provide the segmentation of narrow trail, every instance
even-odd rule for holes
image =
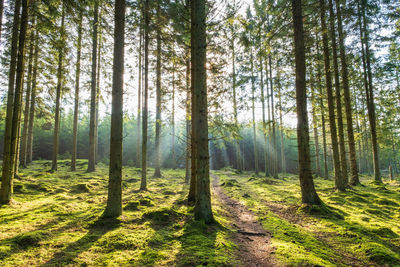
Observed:
[[[271,246],[271,234],[265,230],[263,228],[260,222],[258,222],[253,212],[251,212],[248,208],[226,195],[223,191],[219,183],[219,177],[213,174],[212,173],[213,180],[212,187],[215,194],[218,198],[227,212],[227,216],[230,217],[233,222],[232,226],[236,229],[233,235],[233,240],[238,246],[239,250],[239,254],[238,256],[244,266],[254,267],[257,266],[274,266],[278,265],[273,256],[273,249]]]

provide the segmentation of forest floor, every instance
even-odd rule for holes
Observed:
[[[320,265],[324,266],[345,265],[400,265],[400,182],[385,182],[384,186],[371,183],[370,177],[363,177],[364,187],[359,186],[340,194],[333,190],[333,181],[316,179],[317,190],[326,205],[322,210],[315,207],[305,209],[299,205],[300,193],[297,176],[291,175],[282,175],[277,179],[255,176],[250,173],[238,174],[229,169],[213,172],[212,201],[216,224],[208,226],[203,223],[194,221],[192,214],[193,208],[186,205],[188,186],[184,182],[184,170],[163,170],[163,178],[153,178],[151,169],[148,173],[148,192],[139,192],[140,169],[129,167],[124,168],[123,187],[123,215],[117,220],[108,220],[100,218],[107,200],[108,167],[100,164],[94,173],[86,173],[87,161],[78,161],[78,171],[69,173],[69,161],[60,161],[58,172],[50,173],[50,161],[37,161],[28,168],[20,170],[20,178],[15,181],[12,206],[0,206],[0,266],[96,266],[100,265],[127,266],[258,266],[281,265]]]

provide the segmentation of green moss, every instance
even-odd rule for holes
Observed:
[[[381,265],[386,265],[386,264],[390,266],[400,264],[400,256],[384,246],[378,243],[372,242],[370,243],[364,243],[357,246],[355,250],[366,255],[367,256],[369,260]]]
[[[13,243],[19,247],[22,248],[27,248],[32,246],[36,246],[40,243],[39,242],[49,237],[49,234],[44,232],[45,231],[33,231],[35,232],[30,232],[19,235],[14,237],[13,239]]]

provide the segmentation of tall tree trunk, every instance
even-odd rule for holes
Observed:
[[[269,83],[268,81],[269,79],[269,68],[268,61],[269,60],[265,59],[265,84],[267,95],[266,93],[267,111],[267,125],[268,127],[266,143],[267,145],[267,154],[269,159],[268,162],[267,167],[266,176],[270,176],[272,174],[271,145],[272,140],[271,136],[272,131],[271,122],[271,112]]]
[[[264,168],[265,176],[269,176],[268,160],[269,160],[268,154],[267,143],[267,133],[265,115],[265,101],[264,88],[263,69],[263,61],[261,53],[260,56],[260,85],[261,93],[262,113],[262,117],[263,131],[264,145],[263,150],[264,148]]]
[[[324,177],[325,179],[329,179],[328,161],[327,148],[326,126],[325,119],[325,109],[323,99],[323,93],[322,82],[321,75],[322,77],[321,70],[319,60],[320,56],[319,41],[318,35],[316,33],[316,39],[317,61],[317,78],[319,93],[319,104],[321,113],[322,135],[323,147],[324,169]]]
[[[298,148],[299,171],[299,175],[302,198],[302,203],[312,205],[318,205],[322,203],[315,189],[311,170],[311,166],[309,142],[308,115],[307,110],[306,81],[305,46],[304,45],[303,19],[302,10],[302,4],[301,0],[292,0],[292,7],[295,49],[296,81],[296,100],[298,124],[297,126]]]
[[[368,90],[366,91],[367,101],[367,106],[368,114],[370,125],[371,138],[372,144],[373,160],[374,178],[376,183],[382,183],[382,179],[380,174],[379,159],[378,150],[379,150],[377,138],[376,121],[375,106],[374,101],[373,86],[371,64],[371,58],[369,46],[369,36],[367,23],[366,18],[366,0],[362,0],[363,37],[362,40],[364,44],[365,50],[365,54],[367,70],[368,84]]]
[[[142,164],[141,181],[140,190],[147,190],[147,140],[148,118],[148,82],[149,48],[149,33],[150,19],[149,0],[145,0],[144,15],[144,66],[145,64],[144,71],[144,98],[142,118]]]
[[[21,113],[23,88],[24,63],[26,34],[28,21],[28,0],[22,0],[22,11],[20,23],[20,29],[18,41],[18,48],[15,83],[15,90],[12,115],[11,128],[10,150],[9,169],[7,169],[6,175],[2,177],[2,182],[0,192],[0,203],[9,203],[11,199],[13,191],[13,183],[14,175],[17,170],[18,162],[18,145],[20,129]]]
[[[339,145],[341,169],[341,176],[343,184],[346,186],[348,185],[347,161],[346,156],[344,132],[343,122],[342,107],[341,90],[339,76],[338,58],[337,51],[337,45],[335,23],[335,17],[332,0],[329,0],[329,10],[330,14],[329,18],[330,24],[331,40],[333,56],[334,75],[336,95],[336,105],[337,119],[338,129]]]
[[[98,18],[99,8],[97,0],[94,5],[94,18],[93,22],[92,43],[92,52],[91,89],[90,115],[89,138],[89,150],[88,167],[87,171],[91,172],[95,171],[96,158],[95,153],[96,146],[95,141],[96,116],[96,99],[97,91],[96,87],[97,69],[97,63],[98,41]]]
[[[315,88],[313,84],[311,90],[311,95],[312,115],[313,131],[314,135],[315,151],[315,156],[316,174],[321,177],[320,158],[319,137],[318,131],[317,118],[316,112],[316,108],[315,91],[314,93]]]
[[[172,150],[172,165],[173,169],[176,169],[176,157],[175,138],[175,51],[173,51],[174,57],[173,61],[172,78],[172,107],[171,120],[172,132],[171,136]]]
[[[190,73],[190,54],[188,53],[186,61],[186,73],[185,77],[186,81],[186,155],[185,160],[186,164],[185,165],[186,170],[185,175],[185,180],[187,184],[190,180],[189,200],[194,202],[195,198],[195,184],[194,182],[192,186],[191,175],[191,120],[191,98]]]
[[[35,108],[37,89],[37,80],[38,64],[39,44],[38,46],[39,40],[39,36],[38,31],[36,28],[35,39],[35,47],[33,67],[32,89],[30,108],[29,117],[28,127],[27,146],[27,153],[26,158],[27,164],[28,164],[32,163],[33,143],[33,130],[35,114]]]
[[[279,68],[277,68],[278,72],[277,73],[278,96],[279,112],[279,120],[280,130],[279,128],[280,134],[280,143],[281,149],[280,153],[281,163],[281,170],[280,168],[281,173],[285,173],[287,172],[286,167],[285,148],[284,135],[283,130],[284,132],[282,113],[283,106],[282,103],[282,95],[280,79],[280,73]]]
[[[271,107],[271,114],[272,140],[271,157],[271,174],[274,178],[278,178],[277,169],[277,159],[276,130],[275,112],[274,103],[274,91],[273,87],[272,66],[272,58],[270,53],[268,57],[269,67],[269,73],[270,79],[269,77],[270,87]]]
[[[105,217],[109,217],[116,218],[122,214],[122,153],[123,131],[123,89],[124,81],[123,77],[124,71],[124,52],[125,30],[125,0],[115,0],[115,10],[114,21],[115,25],[114,30],[114,45],[113,68],[112,101],[111,127],[110,146],[109,180],[107,205],[104,214]]]
[[[25,96],[24,119],[22,135],[21,140],[21,144],[20,163],[22,167],[27,168],[27,152],[28,138],[27,140],[28,134],[28,129],[30,106],[32,90],[32,86],[33,64],[34,42],[35,31],[34,33],[35,18],[32,21],[32,26],[30,30],[30,38],[28,66],[28,74],[26,83],[27,87]]]
[[[320,6],[323,43],[323,48],[325,68],[326,87],[327,91],[328,103],[329,119],[331,134],[331,140],[332,144],[333,156],[335,172],[335,184],[336,188],[340,191],[344,191],[346,186],[342,178],[341,166],[340,162],[337,135],[336,121],[335,120],[334,102],[332,89],[332,85],[330,63],[329,50],[328,41],[327,30],[325,18],[325,0],[320,0]]]
[[[161,168],[160,164],[161,156],[160,146],[161,132],[161,93],[162,95],[161,88],[161,44],[162,46],[161,39],[161,25],[159,19],[160,15],[161,17],[159,3],[158,1],[157,7],[157,11],[158,23],[156,33],[156,40],[157,44],[156,55],[156,114],[155,137],[155,168],[154,177],[161,177]]]
[[[337,19],[339,40],[340,54],[341,64],[342,68],[341,68],[343,87],[345,108],[346,114],[347,128],[348,144],[349,148],[350,164],[350,185],[356,185],[360,183],[358,173],[357,161],[356,154],[355,141],[353,127],[352,109],[351,102],[351,98],[349,86],[348,74],[348,70],[346,58],[345,45],[345,37],[343,29],[341,11],[340,0],[335,0],[336,6]]]
[[[214,222],[211,206],[210,180],[209,171],[208,128],[208,115],[207,92],[207,82],[206,63],[207,59],[206,52],[207,47],[206,34],[206,0],[191,0],[191,37],[192,81],[193,101],[195,109],[193,121],[194,129],[196,129],[195,139],[191,140],[197,145],[196,154],[196,200],[194,210],[194,216],[196,220],[201,220],[206,223],[210,223]]]
[[[2,171],[2,180],[0,192],[0,204],[9,203],[11,199],[13,183],[14,173],[14,165],[13,167],[14,158],[12,146],[13,113],[15,102],[14,104],[15,92],[15,77],[17,61],[18,45],[19,33],[20,19],[20,15],[21,4],[22,0],[16,0],[14,10],[13,23],[11,45],[11,49],[9,71],[8,91],[7,98],[7,107],[5,127],[4,140],[3,162]]]
[[[58,64],[57,77],[56,100],[55,116],[54,125],[53,144],[52,167],[51,171],[57,171],[57,159],[59,147],[59,140],[60,118],[60,108],[63,83],[63,70],[64,50],[65,30],[64,26],[65,20],[65,9],[64,5],[66,4],[62,0],[62,13],[60,33],[60,38],[61,42],[59,43],[58,52]]]
[[[71,165],[71,171],[75,171],[76,170],[77,148],[78,126],[79,108],[80,78],[81,57],[82,39],[82,10],[80,10],[79,13],[78,29],[77,50],[77,57],[75,75],[75,94],[74,107],[73,130],[73,141]]]
[[[254,62],[253,51],[253,47],[251,47],[251,60],[251,77],[252,97],[252,120],[253,134],[253,138],[254,158],[254,169],[256,174],[258,174],[258,165],[259,165],[258,161],[257,142],[256,122],[255,117],[255,90],[254,71]]]
[[[236,60],[235,41],[235,37],[231,38],[232,61],[232,89],[233,103],[234,119],[236,130],[239,131],[238,117],[237,104],[236,80]],[[241,156],[239,140],[238,136],[236,137],[235,138],[235,142],[236,162],[236,168],[239,173],[243,172],[242,171],[241,162]]]
[[[102,49],[103,39],[101,23],[102,19],[102,10],[100,5],[99,16],[98,37],[99,35],[98,42],[97,65],[96,87],[96,105],[95,118],[96,118],[94,138],[95,136],[95,163],[97,164],[99,160],[98,146],[99,146],[98,130],[99,122],[99,108],[101,92],[100,89],[101,74],[101,70],[102,62],[101,63],[102,53],[101,54]]]
[[[142,91],[142,52],[143,44],[142,46],[143,40],[142,39],[143,32],[143,28],[142,23],[140,23],[139,34],[138,63],[138,92],[137,96],[138,98],[137,119],[137,124],[136,129],[137,127],[136,146],[136,166],[137,168],[141,167],[141,135],[141,107],[142,97],[141,99]]]

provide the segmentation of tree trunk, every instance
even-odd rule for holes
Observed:
[[[173,169],[176,169],[176,158],[175,139],[175,51],[173,51],[174,58],[173,60],[172,79],[172,107],[171,120],[172,132],[171,136],[172,150],[172,165]]]
[[[346,186],[342,178],[341,165],[340,163],[336,124],[335,118],[334,103],[332,88],[332,83],[330,65],[329,51],[327,31],[326,23],[325,18],[325,0],[320,0],[321,18],[322,31],[323,43],[323,48],[325,68],[326,87],[327,91],[328,103],[329,119],[331,134],[332,147],[333,153],[333,157],[335,172],[335,184],[336,188],[340,191],[344,191]]]
[[[363,35],[362,40],[364,44],[363,46],[365,49],[365,54],[367,71],[368,83],[368,90],[366,91],[368,116],[369,117],[370,127],[372,146],[373,157],[374,177],[376,183],[383,183],[380,175],[379,158],[378,151],[379,150],[378,146],[376,124],[376,119],[374,99],[373,90],[373,86],[371,66],[371,58],[369,46],[369,36],[367,23],[366,18],[366,0],[362,0],[362,6],[363,14],[362,12],[363,30]]]
[[[262,119],[263,131],[264,145],[263,150],[264,148],[264,168],[265,176],[269,176],[268,159],[269,159],[268,155],[267,142],[267,133],[265,117],[265,101],[264,88],[263,69],[263,63],[262,56],[260,53],[260,85],[261,93],[262,113]]]
[[[327,148],[327,143],[325,117],[325,109],[322,96],[324,95],[322,85],[321,74],[321,70],[319,60],[320,56],[319,41],[318,35],[316,33],[316,42],[317,62],[316,61],[317,69],[317,79],[320,98],[319,96],[319,104],[321,112],[322,135],[323,147],[324,169],[324,179],[329,179],[328,161]]]
[[[271,55],[268,56],[269,68],[269,73],[270,79],[269,77],[270,87],[271,107],[271,113],[272,135],[272,139],[271,158],[271,174],[274,178],[278,178],[277,169],[277,151],[276,146],[277,148],[276,141],[276,123],[275,118],[274,97],[273,83],[272,70],[272,59]]]
[[[161,93],[162,95],[161,88],[161,44],[162,46],[161,39],[161,29],[160,20],[158,23],[156,33],[156,40],[157,44],[156,55],[156,114],[155,137],[155,168],[154,177],[161,177],[161,168],[160,164],[161,156],[160,148],[161,128]],[[157,15],[158,19],[161,16],[159,3],[158,2],[157,11]]]
[[[307,110],[306,81],[305,46],[304,45],[303,19],[302,10],[302,2],[299,0],[292,0],[292,9],[293,21],[294,35],[296,75],[296,100],[298,124],[297,126],[298,148],[299,171],[299,175],[302,198],[302,203],[312,205],[318,205],[322,203],[315,189],[311,170],[311,166],[309,142],[308,115]]]
[[[208,113],[207,94],[206,51],[207,47],[206,34],[206,0],[191,0],[191,37],[192,81],[193,101],[195,109],[193,123],[194,127],[197,131],[192,140],[197,146],[196,153],[196,200],[194,210],[194,216],[196,220],[201,220],[206,223],[210,223],[214,222],[211,206],[211,196],[210,187],[209,164],[208,135]]]
[[[25,97],[24,118],[23,128],[21,140],[21,144],[20,163],[23,168],[27,168],[27,157],[28,133],[28,129],[30,106],[32,90],[32,84],[33,66],[34,40],[35,35],[34,30],[35,21],[33,18],[32,25],[30,35],[29,55],[28,64],[28,74],[26,83],[27,85],[26,93]]]
[[[311,91],[311,95],[312,115],[313,131],[314,135],[315,151],[315,156],[316,172],[317,176],[321,176],[320,159],[319,139],[318,128],[317,121],[316,108],[315,91],[314,93],[315,88],[316,87],[312,86]]]
[[[339,149],[340,153],[341,173],[342,182],[346,187],[348,184],[347,162],[345,146],[343,122],[342,107],[341,90],[339,76],[338,58],[337,51],[337,45],[335,23],[335,16],[333,8],[333,4],[332,0],[329,0],[329,7],[330,17],[329,15],[330,24],[331,40],[333,56],[334,76],[335,83],[336,97],[337,124],[338,124]]]
[[[95,139],[95,163],[97,164],[99,160],[98,146],[99,146],[98,130],[99,122],[99,108],[101,92],[100,90],[101,70],[102,63],[101,61],[102,55],[101,51],[102,49],[103,39],[101,23],[102,19],[102,10],[100,5],[99,16],[98,37],[99,35],[98,42],[97,65],[96,87],[96,107],[95,116],[96,120],[95,127],[95,131],[94,135]]]
[[[13,124],[13,113],[14,107],[15,87],[15,76],[17,60],[18,44],[19,32],[20,18],[21,0],[17,0],[15,3],[13,21],[13,25],[12,32],[10,61],[9,74],[7,101],[7,107],[5,127],[4,140],[3,162],[2,171],[2,180],[0,192],[0,204],[8,203],[11,199],[13,182],[14,174],[13,160],[14,156],[12,153],[12,144],[11,140]]]
[[[112,101],[111,127],[110,146],[109,180],[107,205],[104,214],[105,217],[109,217],[116,218],[122,214],[122,153],[123,131],[123,89],[124,81],[123,77],[124,71],[124,52],[125,30],[125,0],[115,0],[115,10],[114,21],[115,25],[114,32],[114,45],[113,68]]]
[[[341,69],[343,85],[344,99],[346,115],[347,127],[347,131],[350,160],[350,185],[356,185],[360,183],[358,173],[357,161],[356,154],[355,141],[353,127],[352,109],[351,102],[351,98],[349,86],[348,74],[348,70],[346,58],[345,45],[345,37],[343,29],[341,13],[340,0],[335,0],[336,4],[337,17],[338,23],[339,45],[340,49]]]
[[[234,119],[236,130],[238,131],[237,135],[239,135],[238,113],[237,110],[237,103],[236,82],[236,68],[235,39],[233,36],[231,40],[232,60],[232,89],[233,103]],[[241,161],[241,156],[239,140],[238,136],[236,136],[235,139],[236,164],[236,170],[240,173],[242,172]]]
[[[280,168],[281,173],[286,173],[286,167],[285,148],[284,135],[283,131],[284,131],[282,115],[282,108],[283,110],[282,101],[282,96],[280,78],[280,72],[278,68],[277,78],[278,92],[279,112],[280,135],[281,147],[280,155],[281,161],[281,170]]]
[[[138,100],[137,119],[137,123],[136,150],[136,167],[139,168],[141,167],[141,153],[140,155],[141,147],[140,145],[141,141],[141,107],[142,97],[141,99],[142,91],[142,47],[143,39],[142,41],[143,29],[142,25],[140,22],[139,34],[138,63]]]
[[[189,53],[188,53],[186,61],[186,116],[186,152],[185,163],[186,161],[185,168],[186,168],[185,175],[185,179],[186,183],[189,183],[191,176],[191,103],[191,99],[190,72],[190,64]],[[190,191],[192,194],[189,193],[189,199],[191,199],[194,201],[195,197],[195,193],[194,186],[195,184],[190,183]]]
[[[77,49],[77,57],[75,75],[75,99],[74,106],[73,139],[72,156],[71,163],[71,171],[75,171],[76,170],[77,148],[78,126],[79,109],[79,105],[80,75],[81,59],[82,37],[82,12],[80,9],[79,14],[78,30]]]
[[[92,56],[91,87],[91,92],[90,111],[90,115],[89,138],[89,150],[88,167],[87,171],[91,172],[95,171],[95,165],[96,161],[95,152],[96,147],[95,140],[96,116],[96,101],[97,89],[96,87],[97,69],[98,31],[98,18],[99,8],[97,0],[94,5],[94,14],[92,38]]]
[[[35,47],[33,67],[32,89],[29,117],[28,127],[27,148],[27,153],[26,158],[27,164],[28,164],[32,163],[33,145],[33,130],[35,114],[36,93],[37,89],[37,78],[38,64],[39,44],[38,46],[39,40],[39,36],[38,31],[36,28],[35,39]]]
[[[149,0],[145,0],[144,15],[144,64],[145,64],[144,71],[144,98],[142,120],[143,118],[142,125],[142,164],[141,181],[140,190],[147,190],[147,139],[148,117],[148,78],[149,56],[149,33],[150,19]]]
[[[59,44],[58,51],[58,63],[57,78],[56,99],[55,118],[54,123],[53,146],[52,167],[51,171],[57,171],[57,159],[59,147],[59,138],[60,116],[60,106],[61,98],[63,83],[63,70],[64,50],[65,30],[64,26],[65,20],[65,8],[64,6],[65,4],[63,0],[62,5],[62,14],[61,25],[60,32],[61,30],[60,40],[63,41]]]
[[[253,47],[251,47],[251,60],[251,78],[252,98],[252,119],[253,135],[253,139],[254,159],[254,169],[256,174],[258,174],[258,161],[257,142],[256,122],[255,119],[255,90],[254,71],[254,66],[253,51]]]
[[[14,175],[18,175],[20,144],[21,121],[22,107],[23,85],[24,81],[25,53],[25,45],[27,32],[28,22],[29,0],[27,0],[22,2],[22,7],[21,22],[19,38],[18,45],[18,51],[16,73],[16,79],[14,101],[14,106],[12,124],[11,147],[12,151],[11,165],[13,166]]]

